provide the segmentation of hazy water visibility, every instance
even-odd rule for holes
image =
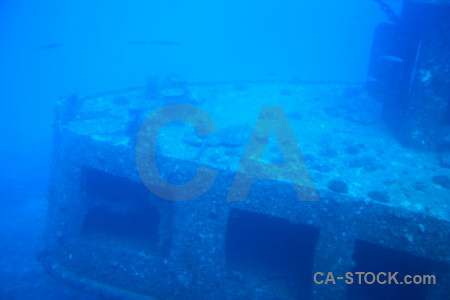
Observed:
[[[374,26],[387,18],[372,0],[328,0],[306,1],[299,0],[269,1],[245,0],[209,1],[196,0],[146,1],[53,1],[2,0],[0,4],[0,174],[1,227],[0,296],[9,299],[58,299],[77,296],[45,276],[34,257],[40,247],[40,235],[44,227],[46,186],[50,167],[52,109],[58,97],[66,93],[76,92],[83,95],[143,84],[149,73],[179,74],[190,80],[212,81],[235,80],[313,80],[364,81],[365,77]],[[391,1],[395,8],[399,6],[399,1]]]

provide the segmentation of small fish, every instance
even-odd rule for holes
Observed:
[[[131,40],[127,42],[129,45],[138,46],[176,46],[180,45],[180,43],[176,41],[154,40],[156,41],[137,40]]]
[[[60,48],[66,45],[67,44],[63,43],[53,42],[55,43],[50,43],[42,45],[36,47],[36,49],[41,50],[48,50],[53,49]]]
[[[383,59],[388,60],[393,62],[402,63],[403,61],[404,60],[400,58],[395,56],[385,55],[387,56],[381,56],[380,59]]]

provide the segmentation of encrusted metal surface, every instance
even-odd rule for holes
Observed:
[[[143,89],[135,89],[84,99],[79,111],[65,124],[58,123],[55,129],[55,159],[49,199],[49,220],[46,238],[47,249],[41,257],[46,268],[64,279],[69,272],[71,280],[91,288],[98,283],[104,293],[110,285],[112,294],[123,289],[131,299],[134,294],[162,299],[285,299],[303,297],[314,299],[344,299],[347,287],[343,285],[321,286],[305,283],[305,289],[291,290],[289,277],[264,278],[231,268],[227,261],[227,235],[230,213],[242,211],[279,218],[317,232],[317,240],[310,242],[314,248],[310,273],[318,271],[344,274],[354,267],[355,242],[362,241],[398,250],[444,265],[450,261],[448,189],[433,183],[433,176],[447,176],[450,170],[441,168],[432,154],[405,149],[396,143],[377,119],[378,105],[362,93],[359,85],[321,84],[248,84],[242,85],[191,85],[190,89],[198,101],[196,105],[207,112],[216,123],[219,130],[238,125],[243,130],[252,130],[262,106],[282,103],[320,197],[318,202],[299,201],[290,182],[271,180],[256,180],[245,202],[226,201],[235,172],[246,145],[218,144],[203,146],[192,138],[193,128],[177,123],[166,127],[160,135],[158,163],[161,172],[173,181],[185,182],[201,164],[220,171],[216,181],[207,193],[191,201],[177,202],[161,199],[148,192],[146,200],[153,205],[160,216],[158,231],[159,239],[153,250],[141,250],[120,240],[110,244],[82,234],[87,214],[96,209],[111,209],[110,204],[89,196],[86,187],[90,172],[126,179],[132,186],[142,186],[136,170],[134,136],[127,135],[129,109],[141,109],[146,116],[162,104],[146,100]],[[448,286],[440,284],[429,299],[437,299],[448,292]],[[329,186],[331,180],[338,180],[347,185],[349,191],[338,191]],[[280,157],[275,148],[270,148],[267,161],[275,160]],[[125,213],[128,208],[118,205],[115,209]],[[448,275],[447,266],[440,272]]]

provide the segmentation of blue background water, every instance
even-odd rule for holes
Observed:
[[[372,0],[262,1],[251,0],[205,1],[200,0],[142,1],[53,1],[1,0],[0,5],[0,197],[1,204],[0,219],[0,297],[11,299],[54,299],[84,297],[47,278],[35,260],[45,219],[45,196],[51,157],[51,128],[54,105],[60,95],[76,92],[82,95],[143,84],[148,73],[171,74],[176,72],[189,80],[212,81],[235,80],[276,80],[365,81],[374,26],[387,18]],[[401,1],[390,1],[394,8],[398,8]],[[161,45],[163,41],[171,41],[175,44]]]

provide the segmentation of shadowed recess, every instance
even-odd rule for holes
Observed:
[[[432,274],[432,261],[428,259],[423,258],[404,252],[388,248],[378,245],[362,241],[357,241],[353,258],[355,262],[355,266],[352,272],[372,272],[376,274],[380,272],[391,273],[399,272],[396,277],[399,282],[403,281],[404,275],[425,275]],[[347,299],[351,300],[356,299],[362,299],[373,300],[377,299],[394,300],[421,300],[426,299],[427,293],[427,285],[383,284],[356,284],[357,276],[353,275],[356,283],[348,286],[348,295]],[[380,278],[383,280],[389,278]]]
[[[99,171],[91,169],[85,169],[85,185],[87,212],[83,224],[81,236],[91,241],[103,244],[107,246],[125,248],[138,251],[144,251],[153,253],[157,250],[159,239],[158,233],[160,221],[160,215],[155,205],[151,202],[148,190],[142,185],[123,178],[118,177]]]
[[[232,279],[281,296],[306,299],[310,292],[311,273],[314,250],[318,238],[319,230],[310,226],[292,223],[284,219],[262,214],[233,209],[229,215],[226,237],[226,263]]]

